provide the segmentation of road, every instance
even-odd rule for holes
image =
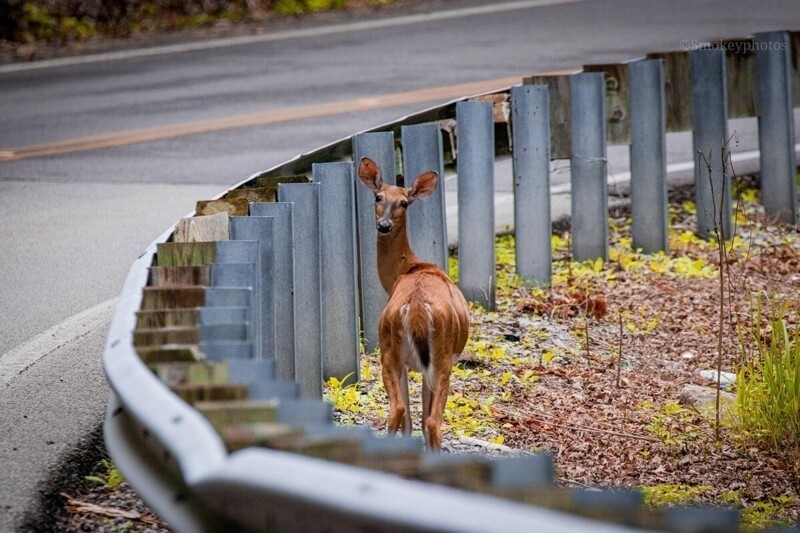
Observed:
[[[493,3],[451,0],[429,15],[417,8],[406,18],[343,19],[334,27],[299,22],[281,33],[235,41],[194,42],[166,49],[130,50],[116,57],[60,62],[41,68],[0,67],[0,207],[2,214],[0,277],[0,432],[0,464],[26,465],[0,474],[0,531],[8,527],[35,495],[36,484],[101,418],[107,390],[99,371],[100,348],[111,306],[131,262],[150,241],[193,207],[195,200],[211,197],[252,173],[275,165],[301,152],[444,100],[429,89],[629,59],[653,51],[678,49],[681,41],[741,36],[757,31],[786,29],[787,21],[800,21],[800,5],[794,0],[748,1],[640,0],[540,0]],[[622,147],[613,150],[611,173],[626,170]],[[671,160],[678,160],[686,150],[686,135],[671,144]],[[403,105],[385,95],[411,93]],[[741,149],[754,145],[752,132]],[[84,142],[78,147],[68,143],[78,138]],[[223,127],[229,116],[237,119]]]

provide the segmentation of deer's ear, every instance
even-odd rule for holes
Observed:
[[[421,174],[417,177],[409,191],[408,195],[409,203],[418,200],[426,198],[435,192],[438,182],[438,173],[434,171],[430,171]]]
[[[362,183],[372,191],[377,192],[381,190],[383,183],[381,175],[381,171],[377,164],[372,159],[365,157],[361,158],[359,165],[358,175]]]

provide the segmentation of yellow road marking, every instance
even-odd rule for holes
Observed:
[[[364,111],[457,98],[463,96],[488,92],[520,83],[522,77],[505,77],[491,80],[430,88],[348,100],[323,103],[213,119],[207,119],[169,125],[113,132],[0,150],[0,162],[107,148],[160,140],[195,134],[266,125]],[[559,71],[548,74],[564,74],[575,71]]]

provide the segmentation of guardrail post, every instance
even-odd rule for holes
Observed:
[[[324,381],[334,376],[340,379],[353,375],[347,382],[360,381],[360,347],[359,342],[357,288],[358,278],[356,264],[355,194],[354,165],[350,162],[312,164],[313,180],[320,184],[320,244],[322,327],[322,373]]]
[[[758,115],[762,201],[767,215],[775,215],[784,222],[794,224],[797,218],[797,187],[796,176],[797,166],[795,150],[794,120],[792,98],[791,59],[790,55],[791,45],[789,34],[785,32],[767,32],[755,34],[755,50],[758,80]]]
[[[211,286],[216,287],[245,288],[251,289],[251,309],[258,304],[254,289],[257,285],[256,261],[247,263],[225,263],[219,262],[211,265]],[[254,342],[254,332],[253,323],[225,324],[205,324],[201,323],[198,327],[201,341],[218,341],[233,340]],[[240,335],[239,331],[244,331],[245,335]]]
[[[251,216],[267,216],[273,218],[274,251],[274,302],[276,335],[275,344],[276,372],[279,379],[295,381],[295,339],[297,335],[295,324],[295,271],[292,203],[256,202],[250,204]]]
[[[296,381],[300,384],[301,396],[308,398],[322,398],[321,327],[320,264],[319,184],[313,183],[279,184],[278,193],[279,202],[293,202],[295,277],[295,319],[299,330],[295,342],[295,369]]]
[[[438,123],[402,126],[401,131],[403,155],[404,187],[411,187],[417,176],[431,170],[438,172],[438,181],[437,188],[433,195],[424,201],[417,202],[409,206],[407,223],[411,248],[421,260],[436,264],[448,273],[448,260],[443,152],[442,139]]]
[[[715,228],[719,225],[720,207],[722,215],[722,230],[726,238],[730,236],[731,226],[731,202],[730,177],[722,168],[722,152],[728,139],[727,118],[726,53],[720,49],[697,49],[690,52],[694,125],[693,138],[695,173],[697,226],[697,236],[707,239],[715,235]],[[698,155],[698,150],[704,154],[712,168],[710,177],[704,159]],[[723,180],[724,173],[727,177]]]
[[[377,234],[374,209],[375,195],[360,183],[355,183],[357,204],[357,216],[360,274],[361,327],[363,332],[367,352],[372,353],[379,348],[378,327],[380,316],[388,301],[388,297],[379,280],[377,268]],[[381,169],[383,181],[391,186],[396,183],[394,136],[391,132],[357,134],[352,138],[353,158],[356,166],[362,157],[368,157],[374,160]]]
[[[495,310],[496,273],[495,268],[494,183],[494,137],[493,106],[492,102],[460,102],[456,104],[457,136],[458,224],[459,287],[467,300],[478,304],[488,310]]]
[[[599,258],[606,260],[608,256],[608,213],[605,90],[604,73],[591,72],[574,74],[570,79],[571,125],[572,148],[571,155],[571,178],[572,236],[573,256],[576,261],[593,260]]]
[[[666,129],[663,61],[659,59],[635,61],[629,64],[630,84],[631,135],[630,154],[632,227],[633,249],[642,249],[647,254],[668,250],[668,205],[666,163]]]
[[[253,290],[255,301],[253,309],[253,319],[257,334],[255,348],[256,358],[273,358],[275,354],[274,276],[274,268],[273,264],[274,258],[273,221],[271,217],[246,217],[231,217],[231,239],[236,240],[251,240],[258,241],[259,252],[258,259],[256,263],[257,279]]]
[[[549,171],[550,161],[550,112],[549,91],[547,85],[524,85],[511,88],[511,101],[513,138],[514,218],[516,246],[516,272],[526,284],[545,286],[550,284],[552,257]]]

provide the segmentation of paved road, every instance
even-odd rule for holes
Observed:
[[[128,266],[149,241],[190,209],[195,201],[217,193],[251,173],[277,164],[296,154],[423,107],[419,90],[626,59],[651,51],[677,49],[683,39],[698,40],[785,28],[789,21],[800,21],[800,5],[795,0],[747,1],[642,0],[542,1],[495,3],[509,8],[495,13],[436,12],[437,19],[407,19],[400,23],[368,19],[342,31],[308,28],[292,37],[152,55],[130,54],[123,58],[27,70],[0,69],[0,204],[3,220],[0,236],[0,405],[0,464],[16,464],[0,473],[0,512],[0,531],[8,527],[34,495],[37,483],[101,416],[107,391],[98,370],[100,347],[111,298],[117,295]],[[169,126],[201,120],[208,124],[233,115],[256,116],[333,102],[345,102],[337,114],[125,144],[126,134],[111,148],[18,159],[8,156],[13,149],[95,135],[107,136],[147,128],[162,132]],[[417,90],[417,103],[364,112],[352,100]],[[13,359],[32,366],[25,372],[2,372],[4,362]],[[448,9],[472,8],[486,3],[457,0],[445,3]],[[674,144],[672,160],[681,158],[685,136]],[[626,163],[613,160],[611,172],[623,171]],[[69,319],[90,308],[89,315]]]

